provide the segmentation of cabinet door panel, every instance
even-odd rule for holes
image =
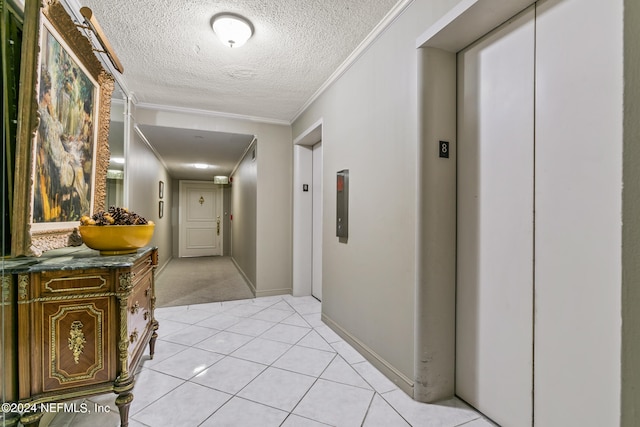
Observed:
[[[106,297],[80,301],[51,301],[42,303],[43,357],[43,391],[52,391],[57,389],[91,384],[108,381],[112,361],[110,350],[113,346],[112,330],[108,321],[111,311],[111,299]]]

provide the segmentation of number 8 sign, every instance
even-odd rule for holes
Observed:
[[[439,141],[439,157],[442,158],[449,158],[449,142],[447,141]]]

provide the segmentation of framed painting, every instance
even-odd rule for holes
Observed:
[[[83,215],[90,215],[104,208],[106,193],[106,177],[109,160],[108,138],[110,114],[110,101],[115,79],[105,70],[93,51],[93,46],[72,20],[58,0],[26,1],[21,78],[25,89],[21,91],[17,141],[12,234],[12,256],[29,255],[39,256],[43,251],[68,246],[69,237]]]

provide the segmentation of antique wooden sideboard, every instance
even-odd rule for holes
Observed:
[[[119,409],[122,426],[127,426],[129,406],[133,399],[134,376],[147,344],[153,357],[158,324],[154,316],[155,300],[154,275],[157,264],[157,248],[144,248],[131,255],[102,256],[96,251],[83,247],[54,250],[37,258],[17,258],[3,261],[2,298],[4,322],[4,363],[3,386],[13,409],[19,408],[20,414],[4,414],[6,421],[13,420],[27,426],[38,426],[48,403],[65,401],[108,392],[117,393],[115,402]]]

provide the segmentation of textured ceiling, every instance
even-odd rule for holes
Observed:
[[[66,0],[72,9],[87,6],[91,8],[124,67],[123,82],[139,103],[204,110],[288,122],[292,120],[305,104],[394,7],[399,0],[180,0]],[[224,46],[216,37],[211,27],[211,17],[222,12],[232,12],[248,18],[255,28],[253,37],[243,46],[235,49]],[[149,142],[155,147],[155,139],[148,136]]]
[[[290,121],[301,107],[396,4],[398,0],[250,0],[222,1],[200,0],[77,0],[92,9],[123,65],[126,84],[140,102],[200,109]],[[255,29],[254,35],[244,47],[233,49],[221,44],[210,27],[212,16],[221,12],[233,12],[249,18]]]

